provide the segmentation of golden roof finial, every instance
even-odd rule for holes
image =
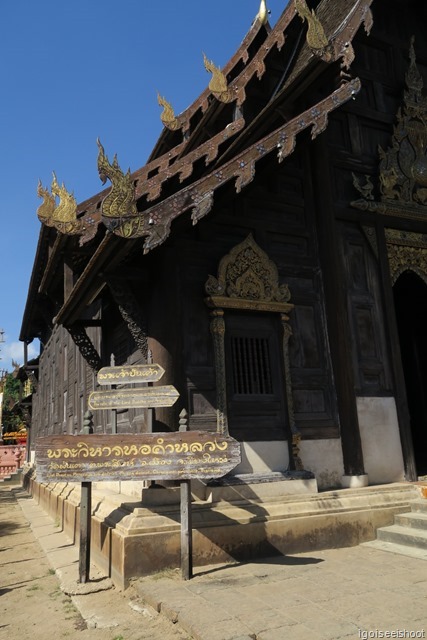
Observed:
[[[59,203],[55,209],[53,215],[53,219],[55,223],[66,223],[74,228],[77,222],[76,216],[77,212],[77,203],[73,194],[73,193],[68,192],[63,183],[59,186],[55,172],[53,172],[53,178],[51,186],[51,191],[53,196],[57,196],[59,199]]]
[[[209,84],[209,88],[216,98],[222,102],[229,102],[231,99],[231,93],[229,90],[226,76],[211,60],[210,62],[204,53],[204,64],[206,71],[212,73],[212,77]]]
[[[162,123],[169,129],[173,131],[177,130],[180,126],[178,120],[175,115],[174,111],[170,103],[163,97],[158,92],[157,96],[158,100],[158,104],[163,107],[163,111],[160,116]]]
[[[48,189],[44,188],[42,184],[40,178],[38,184],[37,193],[38,197],[43,199],[42,204],[38,207],[37,211],[37,215],[40,221],[44,224],[48,226],[53,226],[52,220],[54,212],[56,205],[55,197],[50,193]]]
[[[268,15],[269,13],[267,7],[266,0],[261,0],[260,8],[258,14],[257,13],[257,18],[261,23],[262,24],[266,24],[268,21]]]
[[[295,0],[295,7],[298,14],[303,21],[307,20],[308,26],[306,40],[309,47],[315,51],[324,49],[328,46],[329,42],[324,31],[323,27],[314,10],[310,10],[307,5],[305,0]]]
[[[81,232],[81,221],[77,219],[77,204],[73,194],[68,192],[63,184],[59,185],[54,171],[50,194],[48,189],[44,188],[40,180],[38,184],[37,195],[44,200],[36,212],[41,222],[47,226],[54,227],[62,234],[75,234]],[[59,202],[57,206],[55,197],[59,197]]]

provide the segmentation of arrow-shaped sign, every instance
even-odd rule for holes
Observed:
[[[99,385],[116,385],[121,384],[154,382],[161,379],[165,372],[163,368],[157,364],[146,364],[142,365],[131,365],[108,367],[101,368],[97,375],[97,380]]]
[[[101,391],[94,391],[89,395],[88,404],[89,408],[94,410],[109,409],[132,408],[170,407],[178,400],[179,393],[171,384],[166,386],[148,387],[137,389],[117,389]]]

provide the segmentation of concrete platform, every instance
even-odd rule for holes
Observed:
[[[288,494],[272,491],[264,493],[267,483],[249,485],[239,484],[226,487],[227,494],[215,494],[222,498],[215,501],[200,500],[196,491],[192,507],[194,566],[199,567],[212,563],[241,561],[256,558],[355,545],[375,538],[377,528],[392,524],[395,514],[408,511],[410,503],[418,497],[417,489],[408,483],[332,491],[322,493]],[[134,497],[96,487],[93,496],[92,531],[92,556],[97,565],[121,588],[125,588],[131,579],[165,569],[178,567],[180,562],[180,515],[177,490],[149,489],[144,491],[142,500],[136,501]],[[31,492],[41,506],[53,519],[57,519],[64,531],[77,543],[79,532],[80,485],[65,484],[41,485],[33,481],[28,484]],[[173,493],[170,500],[159,499],[164,491]]]
[[[110,628],[115,637],[142,638],[149,637],[144,620],[154,610],[184,632],[185,640],[307,640],[342,640],[352,638],[374,637],[405,637],[424,638],[427,630],[427,563],[417,558],[406,557],[361,545],[349,548],[317,550],[248,562],[220,563],[197,568],[193,580],[182,581],[179,570],[162,570],[153,575],[134,580],[122,596],[113,587],[108,591],[95,592],[99,576],[97,568],[92,575],[94,591],[90,594],[73,596],[73,601],[89,626]],[[27,498],[19,501],[49,560],[66,589],[77,578],[76,547],[37,504],[35,500]],[[139,616],[137,622],[139,633],[133,634],[136,610]],[[64,566],[70,572],[65,577]]]

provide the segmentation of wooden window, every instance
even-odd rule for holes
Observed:
[[[225,352],[227,379],[228,416],[230,434],[241,440],[281,440],[286,438],[285,384],[283,372],[283,352],[281,346],[281,325],[275,314],[250,313],[249,314],[230,311],[226,313]]]
[[[273,393],[270,356],[268,340],[265,338],[254,337],[232,336],[230,341],[232,362],[232,381],[233,393],[245,395],[258,394],[264,395]]]

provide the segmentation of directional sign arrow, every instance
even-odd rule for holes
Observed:
[[[180,394],[171,384],[166,386],[150,387],[135,389],[117,389],[101,391],[94,391],[89,395],[88,404],[90,408],[94,410],[107,409],[134,408],[167,407],[172,406],[177,400]]]
[[[101,368],[97,375],[97,380],[99,385],[113,385],[135,383],[154,382],[161,379],[165,372],[163,368],[157,364],[147,364],[143,365],[131,365],[108,367]]]

